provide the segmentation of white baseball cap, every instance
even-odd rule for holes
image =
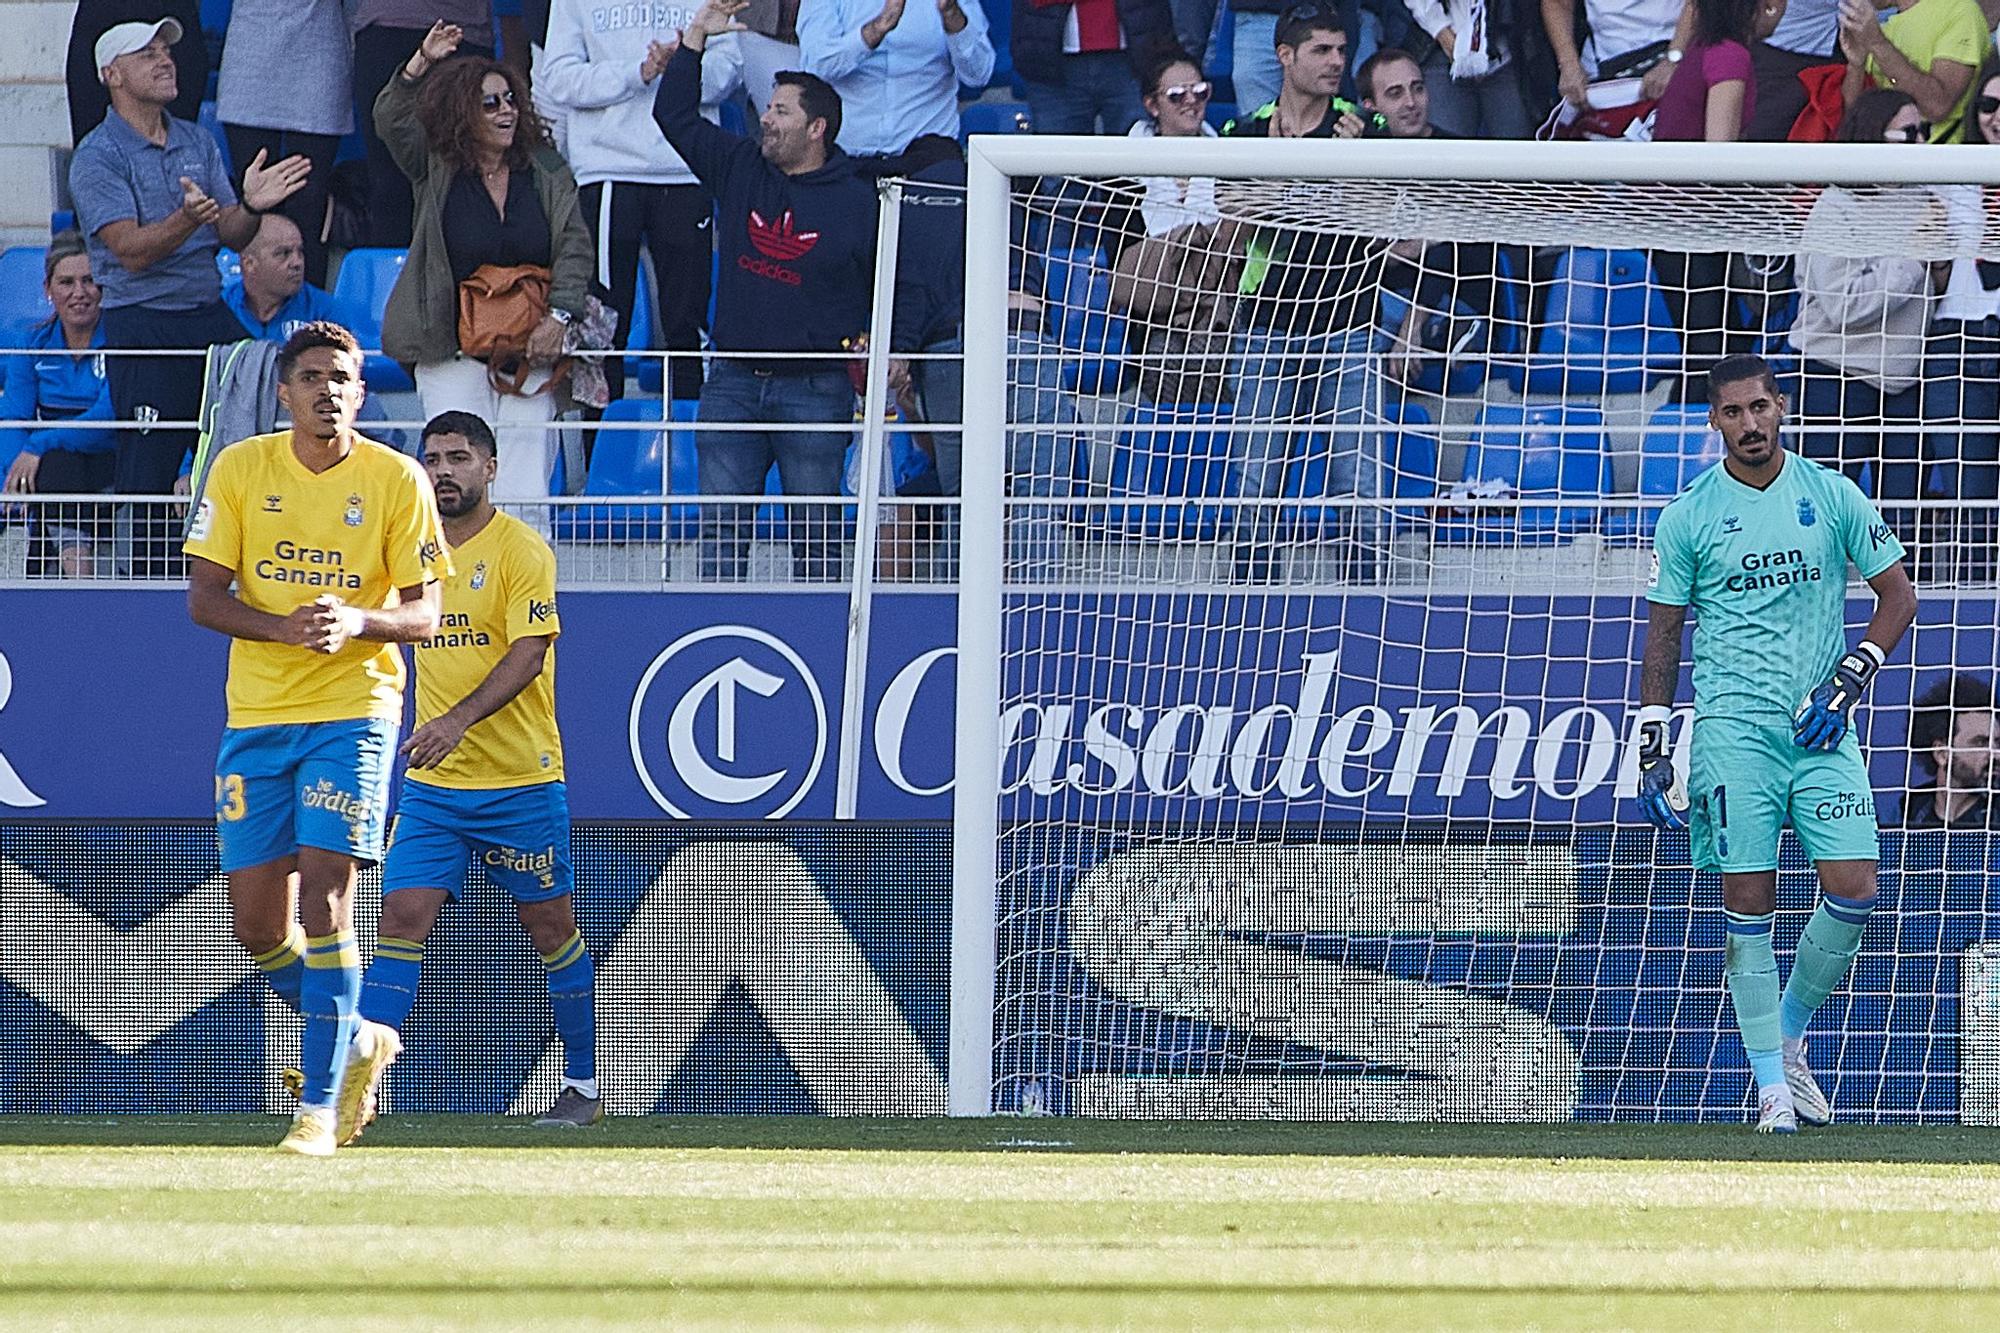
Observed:
[[[167,16],[153,23],[129,22],[115,25],[104,32],[95,43],[95,60],[101,83],[104,70],[120,57],[141,51],[158,36],[165,36],[169,45],[177,43],[183,38],[183,27],[177,19]]]

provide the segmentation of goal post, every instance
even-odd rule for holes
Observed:
[[[1973,389],[2000,402],[2000,365],[1945,373],[1932,335],[1952,264],[2000,260],[2000,164],[1987,153],[1916,146],[1224,140],[977,136],[969,143],[949,1086],[950,1114],[1486,1120],[1731,1119],[1748,1086],[1722,986],[1719,888],[1690,867],[1688,843],[1635,822],[1637,668],[1651,522],[1686,481],[1721,455],[1703,421],[1695,346],[1768,353],[1794,398],[1791,435],[1877,490],[1921,473],[1915,494],[1881,503],[1928,564],[1920,623],[1880,677],[1860,724],[1881,824],[1892,827],[1926,775],[1909,748],[1917,696],[1957,670],[1992,679],[2000,648],[1992,543],[1995,420],[1972,411]],[[1852,977],[1812,1030],[1846,1115],[1887,1122],[1957,1118],[1959,961],[1999,935],[1984,838],[1889,829],[1883,842],[1884,901]],[[1141,217],[1149,180],[1211,180],[1231,328],[1202,343],[1148,343],[1105,297],[1114,246],[1088,200]],[[1278,409],[1245,367],[1296,363],[1293,343],[1252,364],[1274,274],[1301,253],[1333,274],[1318,300],[1365,306],[1365,327],[1312,328],[1311,356],[1357,367],[1355,395]],[[1919,333],[1834,291],[1882,256],[1928,283]],[[1921,363],[1912,384],[1878,382],[1879,420],[1811,378],[1833,367],[1860,383],[1898,355]],[[1781,955],[1810,905],[1810,867],[1788,833],[1780,860]],[[1049,261],[1040,330],[1024,339],[1009,299],[1024,269]],[[1485,268],[1435,260],[1440,245],[1510,252]],[[1044,415],[1024,386],[1061,383],[1062,419]],[[1795,337],[1802,287],[1828,323]],[[1413,271],[1405,293],[1380,279],[1385,253]],[[1691,694],[1683,684],[1675,736],[1684,768]],[[1722,313],[1713,328],[1687,322],[1700,292]],[[1149,392],[1174,376],[1203,387],[1166,402]],[[1866,588],[1849,592],[1849,638],[1866,619]],[[1670,273],[1689,303],[1661,313]]]

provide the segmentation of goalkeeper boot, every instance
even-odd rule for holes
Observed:
[[[331,1157],[336,1153],[335,1114],[331,1108],[301,1107],[295,1112],[290,1129],[278,1146],[281,1151],[308,1157]]]
[[[1783,1043],[1784,1070],[1798,1120],[1802,1125],[1816,1127],[1831,1125],[1833,1118],[1829,1102],[1810,1069],[1803,1040],[1786,1038]]]
[[[337,1096],[338,1122],[336,1129],[338,1143],[343,1146],[353,1143],[377,1117],[379,1082],[384,1072],[401,1052],[402,1044],[396,1031],[384,1024],[362,1019],[351,1043]]]
[[[604,1115],[601,1097],[588,1097],[575,1086],[565,1086],[549,1110],[534,1120],[534,1127],[548,1129],[573,1129],[590,1127],[599,1123]]]
[[[1799,1122],[1789,1088],[1782,1083],[1761,1090],[1756,1132],[1768,1134],[1794,1134],[1798,1132]]]

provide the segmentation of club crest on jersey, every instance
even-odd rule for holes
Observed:
[[[1799,524],[1803,527],[1809,527],[1814,526],[1817,520],[1816,511],[1810,499],[1802,498],[1797,501],[1797,517]]]
[[[470,589],[479,590],[484,587],[487,575],[487,564],[483,561],[479,561],[474,567],[469,584]]]
[[[349,494],[344,519],[345,524],[350,527],[359,527],[363,522],[364,514],[362,497],[358,494]]]
[[[1724,517],[1723,524],[1723,532],[1727,535],[1735,535],[1741,532],[1739,517],[1734,515]]]

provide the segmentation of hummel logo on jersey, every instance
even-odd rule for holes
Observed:
[[[818,231],[796,232],[793,210],[788,209],[774,222],[768,221],[755,210],[750,211],[748,225],[749,237],[754,248],[767,257],[779,260],[794,260],[810,252],[819,238]]]
[[[1730,536],[1741,532],[1739,516],[1731,515],[1725,517],[1723,521],[1723,532]]]
[[[1816,512],[1810,499],[1802,498],[1797,501],[1797,517],[1799,524],[1803,527],[1809,527],[1816,524]]]
[[[265,495],[264,501],[263,512],[275,514],[282,513],[282,496],[274,494]]]

